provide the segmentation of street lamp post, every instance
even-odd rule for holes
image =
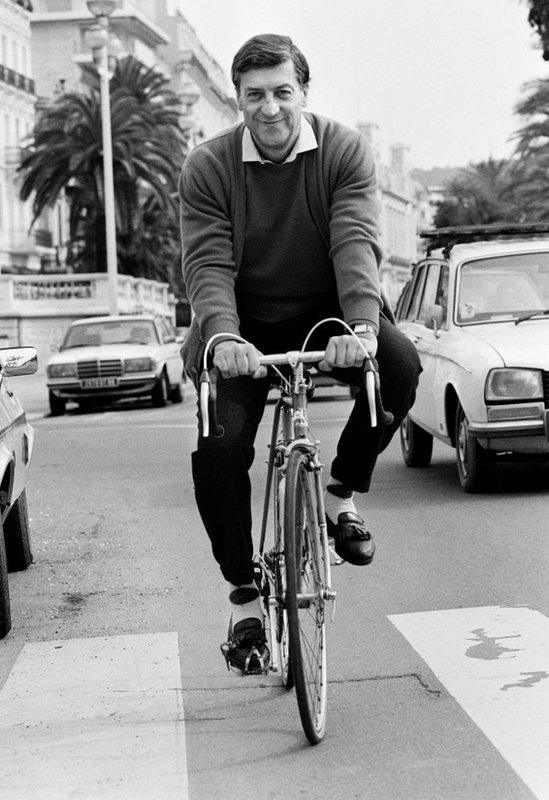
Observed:
[[[96,24],[87,32],[87,38],[97,64],[100,82],[103,162],[106,250],[109,303],[109,313],[115,316],[118,312],[118,285],[115,207],[110,99],[108,50],[109,38],[109,17],[119,4],[119,0],[87,0],[87,7],[96,19]]]

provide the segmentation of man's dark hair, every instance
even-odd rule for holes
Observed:
[[[302,88],[308,85],[310,80],[309,65],[303,53],[297,48],[289,37],[275,34],[263,34],[252,37],[243,44],[236,54],[232,62],[231,75],[233,83],[238,94],[242,74],[249,70],[274,67],[288,60],[293,62],[298,82]]]

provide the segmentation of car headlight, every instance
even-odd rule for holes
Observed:
[[[140,358],[136,358],[126,359],[124,362],[124,372],[147,372],[155,370],[155,362],[150,357],[142,357]]]
[[[61,364],[52,364],[47,367],[47,373],[48,377],[52,378],[77,377],[77,371],[76,364],[72,363],[63,363]]]
[[[519,368],[498,368],[490,371],[486,379],[485,396],[486,401],[497,401],[520,400],[539,399],[543,398],[542,372],[538,370]]]

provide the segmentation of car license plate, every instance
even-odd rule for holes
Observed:
[[[119,379],[115,377],[104,377],[102,378],[93,378],[85,379],[81,380],[81,388],[84,389],[111,388],[117,387],[119,383]]]

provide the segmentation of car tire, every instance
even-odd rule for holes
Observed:
[[[50,416],[60,416],[65,414],[66,407],[66,403],[65,399],[57,397],[50,389],[49,396]]]
[[[8,573],[4,537],[0,523],[0,639],[4,638],[11,629],[11,616],[9,592]]]
[[[483,491],[490,487],[493,477],[495,462],[495,454],[482,448],[475,437],[471,433],[469,429],[469,423],[462,406],[458,403],[455,422],[455,436],[456,462],[459,481],[463,490],[468,493],[475,493]]]
[[[175,404],[183,402],[183,393],[182,382],[176,384],[171,388],[169,396],[170,401]]]
[[[3,524],[7,566],[8,572],[21,571],[27,569],[33,561],[29,532],[28,509],[27,510],[26,490],[23,490],[12,506]]]
[[[402,455],[405,464],[410,467],[415,467],[424,468],[430,466],[433,447],[433,436],[425,431],[412,421],[408,414],[400,425],[400,440]]]
[[[168,401],[170,389],[166,373],[163,370],[153,390],[151,395],[153,406],[158,407],[165,407]]]

